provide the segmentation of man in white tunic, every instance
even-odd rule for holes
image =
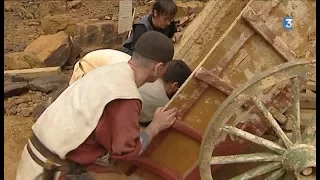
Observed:
[[[176,118],[177,108],[166,110],[162,108],[157,109],[150,124],[145,130],[141,132],[138,123],[141,117],[142,109],[142,103],[138,88],[147,82],[154,82],[164,74],[167,62],[171,61],[174,53],[173,45],[170,39],[158,32],[152,31],[142,35],[136,44],[134,54],[129,61],[96,68],[68,87],[43,113],[32,127],[33,133],[23,151],[17,174],[16,180],[34,180],[40,177],[44,180],[63,179],[92,179],[86,170],[95,171],[99,165],[107,166],[110,175],[109,179],[119,179],[123,178],[112,165],[109,160],[124,160],[139,156],[147,147],[154,136],[163,130],[171,126]]]
[[[140,121],[140,125],[147,126],[151,121],[154,113],[158,107],[163,107],[168,103],[170,99],[182,85],[192,72],[190,68],[181,60],[174,60],[167,63],[167,66],[165,74],[153,83],[147,83],[142,86],[138,89],[142,99],[142,104],[143,108],[142,113],[142,117]],[[102,49],[100,50],[93,51],[87,54],[79,61],[75,65],[73,73],[71,79],[69,83],[70,85],[82,77],[90,71],[94,69],[99,67],[122,62],[127,62],[130,60],[131,56],[123,52],[111,49]]]

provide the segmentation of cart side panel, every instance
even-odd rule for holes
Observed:
[[[193,70],[195,69],[212,47],[232,23],[249,1],[250,0],[232,1],[222,1],[210,0],[202,11],[185,30],[182,38],[180,43],[175,46],[175,59],[183,59],[191,68]]]
[[[201,66],[209,71],[214,70],[215,74],[221,77],[226,84],[236,87],[242,84],[255,74],[285,62],[286,60],[260,33],[253,29],[248,22],[240,18],[232,29],[224,35],[222,41],[211,49],[214,43],[211,44],[207,42],[215,38],[210,38],[202,44],[191,43],[191,36],[189,43],[193,46],[188,49],[187,46],[180,49],[176,57],[183,58],[194,70],[196,65],[201,64],[196,68],[196,72]],[[177,107],[181,110],[181,121],[191,127],[203,134],[210,119],[219,106],[225,99],[227,95],[216,88],[211,86],[196,78],[194,72],[169,103],[168,108]],[[282,40],[297,54],[308,54],[314,40],[310,37],[314,28],[315,18],[315,2],[311,1],[301,1],[300,6],[306,7],[303,11],[291,8],[294,15],[301,16],[301,19],[293,20],[294,25],[293,30],[289,32],[283,29],[283,16],[288,13],[290,8],[297,1],[281,1],[279,5],[275,5],[274,8],[270,11],[271,15],[266,17],[262,14],[257,13],[263,19],[267,19],[265,23],[270,30]],[[198,158],[199,152],[200,142],[195,140],[184,134],[172,128],[155,138],[145,153],[152,160],[161,165],[165,165],[182,176],[192,167]],[[157,175],[139,167],[134,173],[146,179],[162,179]],[[254,1],[251,6],[253,10],[259,12],[265,9],[260,3],[267,1]],[[212,23],[215,28],[206,30],[206,32],[217,31],[218,24]],[[310,45],[309,48],[302,49],[306,43]],[[203,35],[198,32],[197,37]],[[307,19],[302,18],[306,14]],[[193,106],[186,106],[191,103]],[[310,35],[305,35],[307,31]],[[195,100],[192,104],[193,98]]]

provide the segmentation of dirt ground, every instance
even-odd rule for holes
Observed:
[[[82,6],[79,8],[75,8],[67,10],[64,7],[64,1],[54,1],[32,0],[28,1],[24,0],[19,0],[15,1],[9,0],[11,1],[4,1],[5,6],[4,19],[4,53],[13,52],[19,52],[24,50],[27,45],[43,34],[40,24],[41,18],[49,14],[76,14],[79,18],[92,19],[98,19],[107,16],[111,17],[118,16],[119,2],[118,0],[104,0],[82,1]],[[9,180],[14,180],[19,162],[22,150],[31,132],[31,127],[33,123],[33,117],[13,116],[4,116],[4,169],[5,175],[4,179]],[[145,6],[138,6],[136,13],[137,17],[144,15],[148,12],[149,8],[146,4]]]
[[[31,131],[31,127],[33,123],[33,119],[30,117],[29,118],[21,116],[5,116],[4,119],[4,155],[5,153],[4,160],[4,179],[9,180],[13,180],[15,179],[16,171],[17,168],[20,160],[20,156],[23,148],[26,143],[28,138],[30,135]]]
[[[119,8],[119,0],[104,0],[86,1],[82,1],[82,7],[75,9],[70,9],[66,10],[64,6],[65,2],[63,1],[51,1],[35,0],[29,1],[23,0],[17,1],[5,1],[4,25],[4,49],[5,53],[10,52],[16,52],[23,51],[25,47],[29,44],[34,40],[43,34],[42,30],[40,26],[40,19],[45,16],[49,14],[76,14],[79,18],[92,19],[98,19],[102,17],[108,16],[113,17],[113,15],[117,16]],[[147,5],[143,6],[139,6],[136,12],[137,16],[144,15],[149,9]]]

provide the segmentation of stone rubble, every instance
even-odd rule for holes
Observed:
[[[104,48],[121,49],[122,43],[127,35],[126,33],[118,35],[117,31],[118,19],[118,14],[106,14],[97,19],[84,19],[70,14],[66,14],[66,9],[81,9],[86,5],[85,2],[78,0],[69,0],[64,3],[53,2],[50,12],[57,7],[60,13],[50,13],[40,17],[36,17],[25,8],[31,6],[28,2],[16,7],[5,3],[4,11],[9,12],[15,12],[21,19],[31,19],[26,25],[31,26],[40,26],[44,35],[36,36],[31,36],[37,38],[31,43],[25,47],[23,52],[6,53],[4,62],[6,70],[11,70],[40,68],[58,66],[63,68],[72,70],[72,68],[77,61],[87,53],[91,51]],[[6,74],[4,79],[5,81],[4,91],[5,101],[4,114],[9,115],[21,115],[27,117],[31,116],[36,120],[41,114],[59,95],[68,85],[68,75],[51,75],[40,77],[27,78],[20,75],[12,75]],[[179,42],[183,35],[183,30],[195,17],[202,9],[204,3],[187,2],[185,5],[178,5],[179,11],[183,11],[186,14],[176,19],[178,31],[173,39],[174,43]],[[134,2],[134,6],[141,5],[146,5],[151,7],[155,0],[142,0]],[[136,20],[146,15],[138,11],[135,15]],[[37,7],[39,4],[32,2],[32,6]]]

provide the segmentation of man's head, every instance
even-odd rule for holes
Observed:
[[[162,77],[165,71],[167,62],[171,61],[173,57],[174,53],[174,47],[172,41],[166,36],[161,33],[154,31],[150,31],[143,34],[138,40],[135,45],[132,57],[130,61],[139,71],[141,71],[140,75],[145,77],[144,81],[149,82],[155,82],[158,78]]]
[[[171,98],[173,98],[172,97],[182,85],[192,72],[190,68],[189,68],[187,64],[180,60],[174,60],[167,63],[167,67],[166,71],[162,77],[161,79],[163,80],[165,89],[168,97]]]
[[[177,12],[177,6],[174,2],[173,0],[155,0],[157,1],[153,4],[152,13],[152,17],[154,24],[156,27],[164,29],[168,27],[171,23],[175,16]]]

